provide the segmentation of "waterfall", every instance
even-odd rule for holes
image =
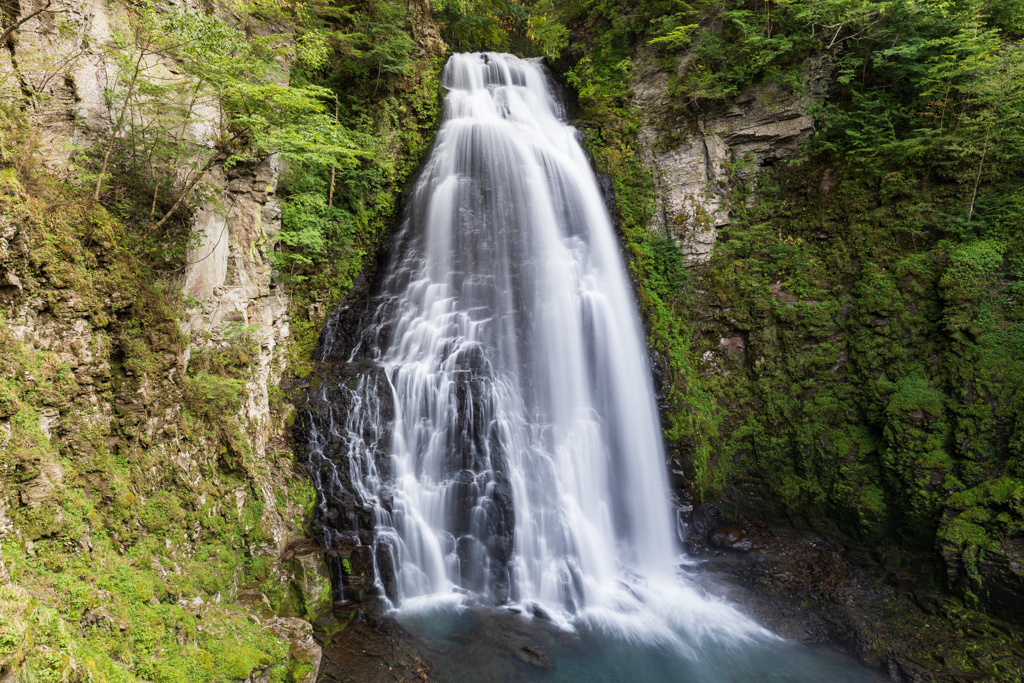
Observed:
[[[657,410],[641,327],[618,245],[593,172],[540,61],[488,53],[453,55],[443,71],[444,117],[429,157],[411,194],[379,288],[355,325],[330,317],[321,338],[317,409],[306,413],[307,465],[319,493],[318,519],[328,546],[371,556],[372,580],[344,569],[345,591],[372,591],[413,628],[472,630],[458,615],[470,605],[508,606],[485,614],[540,620],[581,636],[571,643],[537,631],[562,660],[558,681],[764,680],[763,666],[785,681],[864,681],[863,675],[774,636],[678,572],[680,561]],[[523,660],[543,660],[545,647],[516,650],[512,660],[495,659],[490,643],[504,653],[516,637],[505,634],[438,660],[452,680],[504,680]]]
[[[398,254],[387,273],[382,300],[389,302],[370,326],[389,333],[371,352],[386,376],[395,418],[388,433],[388,478],[379,475],[375,454],[382,444],[367,444],[353,428],[352,478],[364,500],[375,502],[378,527],[394,557],[397,580],[392,596],[397,602],[459,588],[492,596],[498,603],[530,601],[572,613],[626,569],[642,574],[673,572],[676,552],[660,429],[641,329],[614,234],[590,165],[539,62],[496,54],[458,54],[449,59],[441,80],[447,91],[444,117],[434,148],[411,195]],[[374,401],[364,381],[363,398],[347,419],[362,423]]]

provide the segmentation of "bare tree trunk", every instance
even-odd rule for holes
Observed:
[[[116,136],[123,124],[124,120],[138,77],[140,71],[141,63],[146,53],[145,49],[140,47],[140,53],[135,65],[131,81],[118,119],[113,130],[111,132],[110,138],[106,147],[98,178],[96,184],[94,195],[94,201],[99,202],[103,179]]]
[[[210,159],[182,192],[167,213],[148,231],[142,237],[143,240],[147,238],[164,224],[176,210],[182,202],[213,167],[216,163],[216,157],[211,157]]]
[[[335,182],[336,172],[336,168],[335,164],[332,164],[331,174],[331,178],[329,190],[329,195],[328,208],[333,208],[333,198]],[[335,118],[337,123],[338,117],[338,103],[336,99]]]
[[[986,137],[980,162],[973,189],[973,192],[969,211],[968,222],[971,220],[976,199],[984,162],[987,151],[987,148],[989,137],[991,130],[991,123],[986,133]]]
[[[159,188],[160,184],[156,181],[154,189],[152,202],[150,220],[152,221],[155,217],[155,210],[158,196]],[[155,174],[154,179],[155,181]]]

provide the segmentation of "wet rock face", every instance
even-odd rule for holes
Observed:
[[[933,577],[937,562],[929,552],[914,554],[895,547],[870,548],[847,544],[803,530],[743,518],[744,535],[754,543],[749,553],[722,552],[706,554],[702,562],[685,568],[696,582],[708,580],[709,591],[726,587],[726,597],[738,604],[739,608],[776,633],[800,642],[829,644],[855,657],[863,664],[879,668],[886,679],[899,683],[931,683],[937,681],[984,681],[990,683],[1023,680],[1024,656],[1018,645],[1024,637],[1020,627],[970,608],[957,598],[938,591]]]
[[[709,543],[719,548],[744,552],[750,551],[753,546],[753,542],[739,526],[729,525],[714,528],[707,536]]]
[[[709,553],[713,555],[726,551],[748,552],[756,547],[754,538],[750,536],[750,523],[743,517],[740,522],[728,519],[713,503],[706,503],[693,510],[687,521],[688,534],[686,549],[691,556],[699,557]]]
[[[331,314],[325,324],[313,372],[295,386],[297,413],[294,428],[295,449],[319,493],[312,526],[323,540],[320,548],[330,569],[334,604],[348,606],[377,623],[380,611],[374,602],[379,599],[375,577],[379,575],[384,591],[393,598],[397,593],[393,561],[385,546],[375,546],[373,507],[362,500],[352,480],[351,448],[356,444],[372,449],[376,468],[381,477],[388,478],[387,436],[380,428],[394,421],[394,413],[388,379],[383,368],[372,360],[375,338],[383,332],[369,324],[377,310],[388,303],[369,294],[373,277],[364,275],[346,298]],[[353,420],[357,406],[368,401],[375,401],[376,419]],[[392,502],[384,490],[381,504],[390,515]]]
[[[696,265],[709,259],[720,227],[728,223],[731,204],[732,172],[743,182],[751,182],[761,168],[799,157],[801,144],[813,133],[813,120],[806,110],[821,94],[830,68],[823,57],[807,60],[804,70],[805,94],[800,95],[783,86],[754,84],[729,101],[700,110],[687,109],[669,96],[670,72],[663,69],[663,60],[652,51],[642,50],[636,59],[636,78],[632,87],[635,105],[643,118],[639,137],[641,157],[654,172],[658,204],[651,229],[674,239],[680,246],[688,264]],[[684,55],[676,63],[677,72],[684,74],[693,57]]]
[[[366,361],[338,364],[321,364],[305,387],[306,393],[295,422],[295,440],[297,447],[305,450],[306,469],[320,494],[314,525],[327,532],[328,546],[341,537],[356,543],[372,543],[372,509],[363,504],[351,481],[351,464],[348,451],[352,439],[362,438],[364,443],[377,445],[376,460],[382,474],[387,475],[388,463],[385,445],[371,424],[347,425],[347,419],[355,403],[360,400],[360,379],[366,377],[367,382],[388,386],[382,369]],[[381,391],[376,394],[383,399],[381,408],[382,418],[388,421],[394,419],[388,392]]]
[[[965,593],[973,593],[989,611],[1019,623],[1024,619],[1024,537],[1006,538],[999,547],[986,550],[977,561],[976,574],[972,575],[960,554],[947,550],[943,552],[947,578],[951,584]]]

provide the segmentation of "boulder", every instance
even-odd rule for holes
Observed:
[[[731,525],[715,527],[708,534],[708,542],[721,549],[734,550],[744,552],[750,551],[753,546],[753,542],[740,527]]]
[[[313,626],[309,622],[296,618],[283,618],[277,617],[268,621],[268,625],[283,639],[289,642],[289,653],[290,657],[310,667],[310,671],[300,683],[313,683],[316,679],[319,672],[322,655],[322,648],[313,638]]]

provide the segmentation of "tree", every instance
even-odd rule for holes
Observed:
[[[251,37],[216,17],[179,9],[160,16],[151,6],[144,6],[129,16],[129,31],[117,35],[107,52],[115,69],[114,87],[107,96],[117,114],[103,149],[94,196],[99,201],[112,151],[119,146],[126,161],[153,181],[153,223],[145,235],[158,231],[182,204],[186,204],[205,177],[217,165],[228,167],[278,154],[287,159],[322,165],[351,166],[370,154],[327,111],[323,100],[334,97],[330,91],[316,86],[293,87],[286,83],[279,64],[292,54],[285,36]],[[157,194],[161,187],[174,186],[177,196],[170,208],[156,221]]]

